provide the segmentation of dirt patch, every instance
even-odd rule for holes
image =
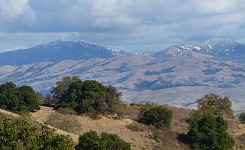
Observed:
[[[20,117],[20,115],[14,113],[1,109],[0,108],[0,113],[8,116],[16,118]]]
[[[36,112],[32,112],[30,113],[33,118],[34,118],[39,122],[43,122],[43,123],[47,122],[47,121],[50,117],[52,115],[56,112],[53,108],[49,107],[40,106],[40,110],[39,110]]]

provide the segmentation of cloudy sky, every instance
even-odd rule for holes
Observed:
[[[240,42],[245,43],[245,0],[0,0],[0,51],[4,51],[19,48],[23,48],[46,43],[57,40],[67,40],[76,41],[83,40],[92,42],[106,47],[129,51],[154,51],[161,50],[172,44],[192,43],[213,38],[228,38]]]

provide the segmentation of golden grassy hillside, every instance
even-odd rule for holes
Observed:
[[[192,110],[181,108],[174,107],[164,106],[173,111],[173,117],[171,127],[171,129],[161,130],[156,129],[151,126],[146,126],[135,121],[140,111],[140,106],[134,105],[125,107],[124,112],[124,118],[119,119],[114,116],[101,116],[97,119],[93,119],[87,116],[83,115],[79,115],[66,114],[56,111],[49,107],[42,106],[41,109],[36,112],[32,112],[24,117],[38,124],[44,123],[48,123],[50,128],[54,128],[56,130],[55,133],[60,134],[70,135],[72,138],[75,144],[78,142],[78,136],[90,130],[96,131],[99,133],[106,132],[119,135],[124,141],[131,143],[132,150],[149,150],[153,149],[170,150],[187,150],[191,148],[188,145],[183,143],[182,135],[186,133],[189,129],[189,125],[187,121]],[[237,121],[232,119],[228,119],[229,128],[228,132],[236,139],[236,144],[232,149],[245,149],[245,125],[240,123]],[[17,118],[21,116],[6,111],[0,110],[0,114],[2,114],[2,117],[8,117]]]

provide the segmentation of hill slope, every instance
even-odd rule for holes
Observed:
[[[30,119],[39,123],[43,124],[44,122],[48,123],[49,127],[55,129],[55,133],[60,134],[67,135],[71,136],[75,144],[79,141],[77,141],[78,136],[90,130],[94,130],[99,133],[106,132],[119,135],[123,139],[131,144],[132,150],[138,150],[145,149],[149,150],[158,149],[163,149],[180,150],[178,149],[186,150],[190,149],[189,146],[179,141],[179,134],[185,133],[189,130],[189,126],[187,122],[191,110],[180,108],[166,106],[162,106],[170,109],[173,113],[173,117],[171,125],[171,129],[163,130],[157,130],[149,126],[145,126],[136,122],[130,119],[135,119],[138,115],[140,110],[139,106],[133,105],[135,106],[128,106],[125,110],[125,118],[129,119],[115,119],[111,116],[101,116],[101,118],[94,120],[88,117],[84,116],[80,116],[64,114],[58,112],[49,107],[45,107],[41,106],[41,109],[36,112],[32,112],[29,116],[25,116],[25,119]],[[232,119],[228,119],[229,131],[228,129],[229,134],[235,138],[237,142],[233,149],[240,149],[244,148],[245,130],[245,125],[238,122]],[[20,116],[0,109],[0,116],[4,115],[5,116],[17,118],[22,117]]]

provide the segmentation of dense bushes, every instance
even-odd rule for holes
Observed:
[[[45,125],[42,128],[42,132],[43,133],[39,134],[36,132],[36,128],[32,127],[28,122],[24,121],[22,121],[21,126],[17,126],[12,122],[14,121],[7,119],[3,119],[0,125],[0,145],[1,149],[11,149],[15,150],[20,149],[25,149],[52,150],[60,149],[65,150],[70,150],[72,147],[72,142],[70,138],[66,136],[60,135],[55,135],[53,134],[53,130],[49,128]]]
[[[53,87],[51,92],[53,95],[53,99],[56,99],[55,107],[58,108],[71,108],[75,110],[79,113],[86,113],[101,114],[99,113],[106,114],[110,114],[117,113],[118,110],[120,110],[121,104],[121,93],[117,91],[114,87],[110,86],[104,86],[100,83],[96,81],[92,80],[83,81],[76,77],[65,76],[62,81],[58,81],[54,87]]]
[[[96,131],[90,131],[84,134],[79,137],[79,144],[74,148],[77,150],[129,150],[131,149],[130,144],[126,142],[120,138],[116,135],[115,134],[111,134],[104,132],[99,136]]]
[[[16,87],[16,85],[15,84],[11,82],[6,82],[8,83],[2,84],[0,86],[0,107],[4,109],[6,109],[13,112],[18,112],[31,111],[39,109],[39,104],[34,91],[32,88],[33,87],[28,86]]]
[[[170,127],[172,118],[172,111],[169,110],[160,106],[156,107],[154,107],[147,110],[139,117],[138,121],[147,125],[152,125],[159,129],[163,128],[167,128]]]
[[[227,123],[223,118],[218,116],[218,117],[211,115],[206,115],[198,119],[194,120],[190,123],[191,127],[190,131],[187,134],[189,141],[193,148],[199,150],[217,150],[230,149],[234,144],[234,140],[230,137],[226,131],[228,128]]]

